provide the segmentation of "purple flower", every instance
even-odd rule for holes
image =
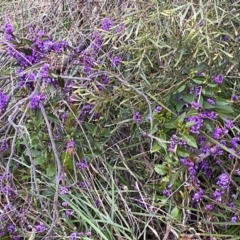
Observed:
[[[233,101],[237,101],[238,100],[238,96],[234,94],[234,95],[231,96],[231,98]]]
[[[199,27],[200,26],[202,26],[204,22],[202,19],[198,22]]]
[[[133,117],[133,119],[136,123],[140,124],[141,120],[141,116],[139,112],[136,112]]]
[[[69,240],[76,240],[77,238],[77,234],[78,233],[74,232],[70,234]]]
[[[220,139],[220,138],[228,133],[228,130],[224,128],[216,127],[215,127],[212,134],[212,137],[216,140]]]
[[[201,200],[202,200],[203,196],[203,191],[200,187],[199,189],[195,194],[194,192],[193,199],[194,200],[198,202]]]
[[[67,187],[65,186],[61,186],[60,193],[61,195],[65,195],[65,194],[69,193],[69,191]]]
[[[218,115],[218,114],[215,113],[211,111],[206,111],[208,110],[204,111],[203,110],[200,114],[199,112],[199,117],[204,118],[212,119],[216,119]]]
[[[225,35],[223,36],[222,37],[223,42],[224,41],[228,41],[229,40],[229,36]]]
[[[224,194],[224,192],[222,190],[218,189],[214,191],[212,195],[215,200],[215,201],[220,202],[221,202],[222,198],[222,197]]]
[[[202,72],[198,72],[197,71],[196,76],[203,76],[203,73]]]
[[[187,118],[186,120],[190,122],[194,122],[195,123],[194,125],[190,127],[190,132],[195,134],[199,134],[200,133],[200,129],[203,125],[203,120],[200,116],[200,114],[197,116],[192,116]]]
[[[67,150],[69,148],[73,148],[75,146],[75,142],[74,141],[71,141],[67,142],[67,146],[66,144]]]
[[[15,226],[11,224],[11,225],[8,226],[8,231],[11,235],[12,234],[16,231],[16,227]]]
[[[35,227],[35,231],[38,232],[43,232],[45,230],[45,226],[41,221],[38,226],[37,224]]]
[[[80,186],[83,188],[88,188],[90,186],[85,182],[80,182]]]
[[[200,104],[196,102],[192,102],[191,105],[194,109],[198,110],[201,106]]]
[[[230,183],[228,175],[224,173],[222,173],[218,178],[217,185],[222,189],[226,189],[228,188]]]
[[[238,218],[235,214],[231,219],[232,224],[233,223],[236,223],[238,220]]]
[[[83,170],[89,167],[89,166],[85,158],[82,159],[78,162],[76,164],[79,170]]]
[[[164,196],[169,197],[171,194],[171,190],[166,189],[165,188],[162,192]]]
[[[170,141],[170,147],[167,149],[171,152],[174,152],[175,151],[176,143],[178,139],[178,138],[175,134],[171,136]]]
[[[113,20],[111,19],[104,19],[102,22],[102,29],[106,31],[107,31],[111,28],[113,24]]]
[[[5,23],[3,27],[4,32],[4,36],[7,41],[8,41],[12,40],[13,36],[13,26],[9,23]]]
[[[46,99],[45,95],[43,94],[37,94],[33,96],[31,100],[30,107],[30,108],[34,109],[35,108],[40,108],[40,103]]]
[[[115,56],[112,60],[112,66],[114,67],[118,67],[120,64],[122,60],[120,56]]]
[[[4,139],[0,141],[0,151],[2,151],[2,152],[7,150],[8,148],[9,147],[6,139]]]
[[[208,100],[207,98],[207,102],[212,105],[215,105],[215,101],[214,100],[209,98]]]
[[[91,231],[87,231],[86,234],[87,237],[90,237],[92,235]]]
[[[49,64],[45,63],[44,63],[41,68],[40,71],[40,77],[45,78],[49,77],[49,66],[50,68]]]
[[[0,91],[0,111],[3,110],[4,110],[5,106],[6,108],[7,102],[9,98],[7,95]]]
[[[65,213],[67,217],[68,217],[74,214],[74,211],[72,210],[73,211],[67,210],[66,209]]]
[[[195,89],[195,95],[197,98],[200,94],[202,87],[201,86],[197,86]]]
[[[234,125],[233,121],[229,120],[225,120],[225,127],[228,129],[233,129]]]
[[[62,202],[62,206],[65,207],[69,206],[68,205],[67,202]]]
[[[224,77],[222,75],[218,75],[214,77],[214,81],[218,84],[222,84],[224,80]]]
[[[160,113],[162,109],[162,107],[160,106],[156,106],[155,111],[156,113]]]
[[[208,204],[205,206],[206,210],[211,211],[213,210],[213,205],[209,204]]]

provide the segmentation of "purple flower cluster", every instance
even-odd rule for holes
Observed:
[[[108,19],[104,19],[102,22],[102,29],[106,31],[109,31],[110,29],[113,25],[113,19],[112,19],[106,18]]]
[[[17,200],[18,194],[17,196],[17,191],[12,187],[12,183],[13,177],[11,174],[5,174],[1,175],[0,173],[1,188],[0,186],[0,194],[2,197],[7,199],[7,201],[3,201],[1,202],[1,206],[0,223],[1,221],[0,237],[7,233],[9,233],[11,239],[20,239],[17,234],[19,233],[16,225],[16,221],[20,223],[23,216],[25,215],[26,211],[24,208],[21,209],[14,207],[15,203]],[[15,221],[12,220],[15,219]]]
[[[218,177],[217,185],[222,189],[226,189],[228,188],[230,183],[229,176],[227,174],[223,173]]]
[[[197,110],[201,108],[201,105],[199,103],[193,102],[191,104],[192,108],[196,109]]]
[[[4,34],[4,38],[8,41],[9,41],[13,39],[13,26],[9,23],[5,23],[3,27]]]
[[[67,150],[69,148],[74,148],[75,144],[75,142],[73,141],[68,141],[66,146]]]
[[[7,104],[9,97],[7,95],[0,91],[0,111],[4,110]]]
[[[134,121],[139,124],[141,123],[141,115],[138,111],[134,114],[133,119]]]
[[[46,98],[44,94],[37,94],[33,96],[30,103],[30,108],[33,109],[39,109],[40,107],[40,105]]]
[[[202,188],[199,188],[197,192],[194,193],[193,198],[194,201],[199,202],[201,199],[202,201],[203,196],[203,192]]]
[[[85,234],[82,232],[77,232],[79,233],[75,232],[71,233],[69,237],[69,240],[75,240],[79,239],[80,236],[80,238],[85,236],[86,237],[88,238],[91,237],[92,234],[91,231],[87,231]]]
[[[155,111],[156,113],[160,113],[162,109],[162,107],[160,106],[156,106]]]
[[[88,168],[89,166],[87,160],[84,158],[82,159],[76,163],[76,167],[77,166],[79,170],[84,170]]]
[[[39,224],[35,226],[35,231],[39,233],[40,233],[44,232],[46,228],[43,222],[40,222]]]
[[[17,70],[17,74],[19,78],[19,86],[25,86],[29,88],[33,85],[36,79],[37,79],[35,70],[29,71],[26,73],[26,69],[31,66],[41,62],[45,57],[46,59],[47,54],[54,52],[55,53],[61,53],[68,47],[68,43],[61,40],[56,42],[52,38],[46,37],[44,31],[38,29],[32,25],[28,25],[28,37],[29,41],[27,42],[27,46],[23,48],[18,48],[18,46],[15,46],[13,41],[13,29],[11,24],[7,23],[4,26],[4,34],[6,42],[8,42],[8,48],[7,48],[9,56],[15,59],[19,67]],[[52,83],[53,81],[56,86],[56,80],[49,77],[48,74],[49,67],[46,63],[44,63],[40,72],[41,77],[45,80],[46,83]]]
[[[222,84],[224,80],[224,77],[222,75],[218,75],[214,77],[214,82],[218,84]]]
[[[0,140],[0,153],[2,150],[2,152],[7,150],[8,148],[9,147],[6,139],[2,139],[4,140]]]

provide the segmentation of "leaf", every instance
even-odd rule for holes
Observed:
[[[206,78],[194,78],[191,80],[195,83],[200,85],[204,83],[205,79]]]
[[[64,79],[59,76],[57,77],[59,78],[57,78],[59,86],[62,88],[64,87],[65,83]]]
[[[214,128],[214,122],[213,121],[208,119],[204,119],[204,122],[203,123],[207,129],[208,130],[210,131],[208,132],[212,132]]]
[[[156,164],[154,168],[155,172],[162,176],[166,174],[168,171],[169,170],[168,167],[162,164]]]
[[[150,152],[152,153],[157,152],[161,149],[161,147],[158,142],[155,142]]]
[[[184,106],[186,104],[183,102],[177,102],[175,103],[177,112],[180,112]]]
[[[183,100],[187,103],[191,103],[193,101],[194,97],[192,94],[186,94],[182,96]]]
[[[188,145],[193,147],[196,148],[198,147],[195,139],[193,139],[195,138],[189,135],[186,134],[182,136],[182,140],[183,138],[184,142],[185,140]]]
[[[188,151],[185,149],[181,148],[177,148],[177,155],[179,155],[181,157],[189,157],[190,155],[189,151]]]
[[[174,218],[178,220],[180,217],[180,212],[177,206],[175,207],[171,210],[171,211],[170,215]]]
[[[220,113],[225,113],[226,114],[230,113],[234,113],[234,111],[232,107],[230,106],[232,105],[228,105],[219,107],[216,106],[215,110]]]
[[[56,171],[56,167],[55,164],[50,164],[49,166],[48,164],[47,171],[47,176],[49,177],[53,177]]]
[[[55,123],[59,123],[59,120],[56,116],[52,114],[48,114],[47,117],[49,121]]]
[[[73,167],[73,157],[71,152],[69,151],[71,149],[68,149],[68,151],[64,153],[61,155],[61,159],[63,163],[63,166],[68,169],[72,169]]]
[[[164,128],[169,129],[175,129],[176,127],[173,123],[169,122],[170,123],[165,123],[163,126]]]
[[[42,155],[42,151],[36,150],[35,149],[31,149],[30,153],[31,152],[32,157],[37,157]],[[26,155],[28,155],[27,153]]]
[[[33,160],[33,161],[35,165],[39,165],[44,163],[48,160],[43,156],[39,156],[34,159]]]
[[[174,125],[182,125],[182,123],[183,123],[186,116],[186,112],[185,112],[179,116],[174,122]]]
[[[215,107],[216,106],[212,105],[205,101],[203,104],[203,107],[201,108],[206,109],[214,109]]]
[[[186,126],[184,127],[189,128],[196,124],[196,122],[190,122],[192,121],[188,122],[184,125]]]

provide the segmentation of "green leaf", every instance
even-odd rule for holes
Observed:
[[[56,116],[52,114],[48,114],[47,117],[49,121],[55,123],[59,123],[59,120]]]
[[[171,211],[170,215],[175,219],[179,220],[181,217],[181,213],[177,206],[175,206]]]
[[[228,105],[219,107],[216,106],[215,110],[220,113],[225,113],[226,114],[230,113],[234,113],[234,111],[232,107],[230,106],[232,105]]]
[[[34,159],[33,160],[33,161],[35,165],[39,165],[44,163],[48,160],[43,156],[39,156]]]
[[[183,123],[186,116],[186,112],[185,112],[179,116],[174,122],[174,125],[182,125],[182,123]]]
[[[193,101],[194,97],[192,94],[184,94],[182,98],[183,98],[183,100],[187,103],[191,103]]]
[[[57,81],[58,79],[58,83],[61,88],[63,88],[65,84],[63,83],[65,83],[64,79],[58,76]]]
[[[217,86],[217,84],[209,83],[206,85],[211,88],[216,88]]]
[[[168,171],[169,170],[168,167],[162,164],[156,164],[154,168],[155,172],[160,175],[162,176],[166,174]]]
[[[177,155],[179,155],[181,157],[189,157],[190,156],[190,152],[185,149],[181,148],[178,147],[177,150]]]
[[[214,128],[214,122],[212,120],[208,119],[204,119],[204,123],[203,121],[204,126],[208,129],[206,130],[209,130],[209,132],[212,132]]]
[[[164,128],[169,129],[174,129],[177,127],[171,122],[167,123],[166,122],[163,126]]]
[[[183,108],[185,104],[184,102],[176,102],[175,104],[177,112],[180,112]]]
[[[57,79],[59,76],[59,75],[53,72],[50,72],[49,75],[50,77],[55,78]]]
[[[184,125],[186,126],[184,127],[189,128],[196,124],[196,122],[190,122],[192,121],[188,122]]]
[[[47,171],[47,176],[52,177],[53,177],[56,171],[56,167],[55,164],[50,164],[49,166],[48,164]]]
[[[203,106],[202,108],[205,109],[214,109],[215,107],[215,106],[208,103],[209,102],[204,101]]]
[[[161,147],[158,142],[155,142],[153,145],[153,146],[150,152],[152,153],[157,152],[161,149]]]
[[[61,159],[65,168],[70,169],[74,168],[73,167],[73,157],[71,153],[70,152],[66,152],[61,155]]]
[[[42,156],[42,151],[36,150],[35,149],[31,149],[30,153],[31,152],[32,157],[35,157]],[[27,153],[27,155],[28,155],[28,154]]]
[[[200,85],[204,83],[205,79],[205,77],[199,78],[201,77],[197,78],[193,78],[192,81],[195,83]]]
[[[189,135],[186,134],[182,136],[182,140],[183,138],[184,142],[185,140],[188,145],[193,147],[196,148],[198,147],[195,139],[193,139],[195,138]]]

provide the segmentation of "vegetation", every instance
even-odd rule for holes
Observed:
[[[42,1],[1,1],[1,20],[2,30],[0,48],[1,53],[0,90],[0,178],[1,182],[0,239],[83,239],[102,240],[199,239],[240,239],[239,177],[240,173],[239,82],[240,55],[239,50],[240,8],[238,2],[221,0],[197,1],[161,1],[157,0],[133,1],[117,3],[102,1],[87,3],[71,0],[62,0],[57,4]]]

